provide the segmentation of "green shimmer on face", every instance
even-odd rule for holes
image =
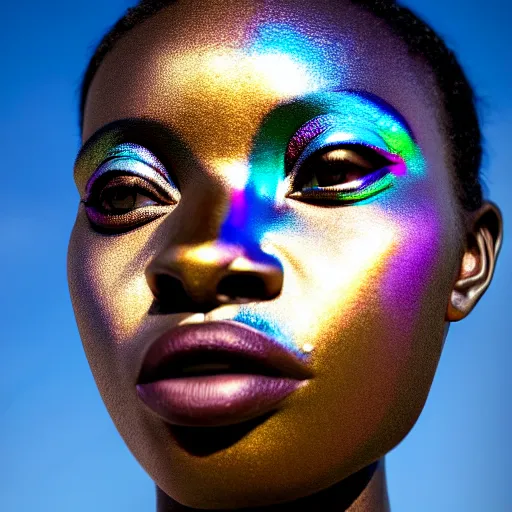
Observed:
[[[345,187],[345,190],[338,186],[326,187],[309,187],[291,194],[287,197],[308,201],[341,201],[345,203],[357,202],[366,200],[392,186],[395,179],[395,175],[386,171],[373,173],[367,177],[355,181],[349,188]]]
[[[328,114],[331,119],[330,123],[333,131],[344,132],[347,140],[351,137],[353,142],[373,144],[372,140],[365,140],[369,133],[381,139],[383,143],[376,147],[400,157],[405,162],[408,172],[412,174],[420,174],[424,169],[424,160],[411,132],[402,116],[391,107],[378,98],[353,92],[330,92],[311,96],[311,100],[317,103],[321,109],[323,114]]]
[[[325,118],[326,128],[320,136],[314,137],[299,156],[298,161],[303,161],[317,150],[337,144],[359,144],[373,146],[392,155],[399,157],[405,165],[394,167],[394,174],[422,175],[425,170],[425,160],[409,128],[398,112],[378,98],[355,92],[325,92],[312,94],[276,108],[267,116],[255,138],[250,158],[250,177],[248,185],[255,188],[257,196],[275,198],[279,193],[278,186],[286,177],[284,158],[289,143],[299,129],[314,118]],[[377,181],[367,190],[339,195],[340,200],[354,201],[367,198],[390,186],[392,178],[381,187]]]

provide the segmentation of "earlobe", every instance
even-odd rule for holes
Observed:
[[[446,320],[452,322],[458,321],[466,317],[471,311],[489,286],[494,270],[497,257],[501,246],[502,234],[502,218],[499,210],[492,202],[485,202],[480,209],[472,214],[471,226],[468,235],[468,242],[461,260],[459,274],[451,293],[446,315]]]

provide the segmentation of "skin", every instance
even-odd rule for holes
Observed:
[[[295,2],[283,1],[253,2],[184,1],[165,9],[121,39],[103,61],[90,87],[85,110],[82,150],[75,166],[75,180],[82,200],[88,200],[88,182],[115,146],[127,142],[141,144],[158,158],[176,186],[176,203],[141,202],[139,212],[151,211],[144,225],[129,225],[113,233],[103,232],[90,223],[91,210],[81,202],[69,247],[68,269],[71,297],[84,347],[103,400],[127,445],[158,486],[158,510],[255,508],[303,499],[271,510],[332,510],[373,511],[388,510],[383,458],[411,429],[424,406],[450,322],[460,320],[470,312],[490,282],[501,240],[501,219],[498,209],[487,201],[479,211],[462,213],[455,197],[440,95],[433,74],[420,60],[411,58],[404,44],[371,16],[347,2]],[[176,432],[139,401],[135,386],[144,355],[154,339],[181,322],[214,321],[232,319],[279,333],[278,340],[304,358],[313,375],[302,388],[286,398],[273,414],[237,435],[220,449],[211,448],[207,455],[198,455],[193,431],[187,445],[180,443]],[[350,143],[373,144],[363,126],[378,131],[355,104],[361,97],[348,90],[373,94],[394,109],[393,118],[410,133],[411,148],[391,186],[364,200],[321,203],[286,196],[286,170],[282,164],[288,139],[316,112],[333,115],[340,129],[354,133]],[[264,295],[247,285],[244,297],[219,299],[218,286],[225,275],[256,275],[265,285]],[[188,302],[186,310],[159,307],[167,290],[158,277],[164,274],[181,282]],[[118,122],[129,119],[152,122],[121,130]],[[204,443],[215,444],[209,428],[201,432]]]

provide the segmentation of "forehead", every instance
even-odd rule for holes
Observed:
[[[113,121],[128,118],[150,118],[168,126],[198,152],[207,148],[208,157],[220,159],[246,154],[259,124],[276,105],[313,93],[335,90],[352,90],[369,92],[381,98],[394,107],[407,120],[421,147],[441,145],[440,102],[433,74],[420,59],[411,57],[405,44],[381,21],[348,1],[208,1],[177,1],[133,29],[118,42],[102,63],[90,87],[85,110],[83,135],[85,141],[101,127]]]

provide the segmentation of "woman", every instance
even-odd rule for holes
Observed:
[[[75,180],[82,200],[69,248],[70,290],[82,340],[103,400],[127,445],[158,486],[158,510],[219,509],[389,511],[382,458],[410,431],[424,405],[450,323],[465,318],[489,286],[502,237],[501,216],[496,206],[482,198],[478,176],[481,154],[479,129],[470,88],[459,65],[442,41],[412,13],[389,2],[329,1],[198,2],[186,1],[143,2],[128,13],[102,41],[85,74],[82,107],[83,146],[75,164]]]

